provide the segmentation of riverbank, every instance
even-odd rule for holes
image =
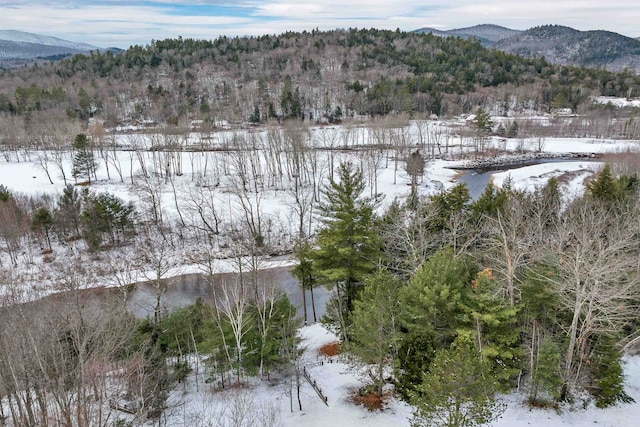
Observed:
[[[466,161],[460,164],[446,166],[447,168],[457,170],[475,170],[482,171],[507,169],[537,163],[544,160],[562,160],[585,159],[597,159],[599,156],[595,153],[563,153],[541,152],[527,152],[529,153],[511,154],[506,154],[485,158]]]

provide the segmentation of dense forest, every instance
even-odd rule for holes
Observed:
[[[531,405],[552,406],[561,401],[578,399],[578,389],[590,393],[599,408],[629,400],[623,388],[620,361],[623,349],[636,338],[639,299],[637,267],[634,262],[638,249],[636,218],[638,194],[637,175],[614,177],[608,165],[588,186],[586,194],[563,207],[556,179],[532,193],[518,192],[507,185],[498,191],[489,185],[479,199],[472,201],[464,184],[416,203],[394,204],[380,217],[371,216],[372,200],[361,195],[360,174],[349,165],[341,165],[341,183],[327,190],[328,203],[321,208],[327,219],[315,240],[315,248],[298,255],[315,274],[308,274],[316,280],[333,282],[338,290],[330,302],[326,319],[341,335],[345,347],[372,365],[370,371],[373,387],[380,396],[387,378],[384,365],[394,366],[394,380],[399,391],[418,408],[418,421],[429,426],[448,404],[451,417],[471,414],[473,405],[482,406],[476,398],[526,385]],[[474,366],[479,351],[482,366]]]
[[[0,81],[0,111],[26,116],[51,109],[65,111],[69,118],[99,118],[111,126],[126,120],[165,122],[199,119],[214,124],[224,120],[234,123],[250,121],[257,123],[291,118],[323,122],[359,115],[375,116],[392,113],[452,115],[471,112],[476,106],[507,102],[519,110],[531,108],[541,111],[567,107],[576,109],[593,95],[634,97],[639,94],[640,78],[628,72],[614,73],[599,69],[553,66],[541,58],[527,59],[484,48],[476,41],[397,31],[352,29],[323,32],[317,31],[255,37],[220,38],[210,41],[179,38],[155,41],[146,46],[134,46],[119,54],[97,52],[88,56],[80,55],[62,61],[5,72]]]

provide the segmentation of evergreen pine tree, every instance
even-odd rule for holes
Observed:
[[[72,175],[75,178],[82,178],[87,179],[90,184],[91,179],[95,174],[97,167],[97,163],[94,157],[93,149],[90,141],[86,134],[81,133],[76,136],[73,143],[73,147],[74,153]]]
[[[341,163],[338,169],[338,181],[331,179],[328,186],[323,190],[324,200],[319,205],[322,225],[317,236],[316,247],[311,256],[319,276],[329,285],[336,285],[336,293],[328,305],[327,315],[333,318],[329,321],[337,326],[344,338],[355,299],[365,277],[374,271],[381,256],[380,244],[375,222],[373,201],[363,196],[364,184],[362,172],[351,163]]]
[[[53,225],[53,217],[48,208],[42,207],[35,211],[32,217],[31,228],[35,231],[41,233],[44,237],[47,244],[47,248],[51,251],[50,231]]]
[[[10,190],[5,186],[1,184],[0,185],[0,202],[7,202],[12,196],[12,194]]]
[[[78,93],[78,97],[79,115],[80,119],[85,120],[89,119],[91,116],[91,100],[88,94],[84,88],[80,88]]]
[[[258,105],[255,105],[253,113],[249,116],[249,121],[253,124],[259,124],[261,121],[261,115],[260,110]]]
[[[617,181],[613,175],[609,164],[605,164],[603,168],[595,178],[587,184],[587,188],[591,196],[605,202],[613,202],[619,200],[621,195]]]
[[[451,248],[445,248],[432,256],[411,279],[408,285],[401,290],[400,298],[403,308],[402,325],[406,331],[424,336],[434,336],[438,348],[447,348],[457,335],[456,328],[460,321],[460,307],[462,303],[465,289],[471,278],[468,266],[462,259],[455,257]]]
[[[281,91],[280,108],[281,106],[282,115],[284,119],[303,119],[304,117],[299,88],[293,89],[293,86],[291,76],[286,75],[284,79]]]
[[[616,347],[616,341],[613,337],[605,335],[601,335],[596,343],[590,363],[590,371],[592,378],[591,385],[589,388],[590,393],[595,399],[596,406],[602,408],[615,405],[618,401],[627,403],[635,401],[624,391],[624,379],[623,370],[621,364],[621,352]]]
[[[342,109],[340,105],[337,105],[334,110],[332,116],[334,124],[335,123],[340,123],[343,117],[343,113]]]
[[[462,182],[447,190],[447,191],[431,196],[430,200],[434,205],[438,216],[432,222],[432,227],[433,231],[444,231],[449,229],[450,220],[453,215],[466,214],[468,209],[468,205],[471,199],[468,188]]]
[[[529,403],[537,405],[548,406],[560,398],[560,391],[562,384],[562,380],[560,377],[560,361],[561,353],[558,344],[550,336],[546,336],[540,343],[535,359],[533,372],[531,372],[531,381],[529,389]]]
[[[508,199],[508,194],[505,192],[495,188],[490,182],[485,188],[485,189],[478,199],[471,203],[469,207],[471,212],[471,222],[474,224],[479,224],[485,216],[496,217],[498,210],[504,207]]]
[[[466,262],[454,256],[451,248],[445,248],[429,258],[411,279],[408,285],[401,289],[399,299],[402,308],[401,319],[402,334],[399,339],[400,345],[397,374],[400,391],[406,395],[422,380],[422,374],[428,367],[436,350],[449,347],[455,338],[460,321],[460,307],[465,289],[471,278],[470,272]]]
[[[518,306],[512,306],[508,302],[499,297],[498,284],[492,277],[491,270],[485,269],[477,274],[476,279],[471,282],[471,286],[467,290],[460,312],[464,314],[464,325],[458,332],[473,338],[479,351],[486,360],[494,378],[504,391],[509,390],[510,380],[515,378],[520,370],[520,332],[517,326],[517,318]]]
[[[431,363],[437,350],[435,341],[432,335],[422,335],[416,332],[409,333],[403,330],[398,339],[398,351],[395,374],[397,389],[405,399],[409,399],[410,395],[422,381],[422,376]]]
[[[493,122],[488,112],[482,108],[478,108],[475,112],[475,117],[473,122],[479,135],[490,135],[492,132]]]
[[[397,350],[396,346],[399,323],[398,319],[400,307],[398,296],[401,285],[392,274],[384,270],[380,270],[366,279],[364,288],[355,302],[351,325],[349,334],[351,338],[348,349],[364,363],[374,365],[369,370],[369,376],[373,379],[377,394],[382,396],[384,381],[384,368],[393,360]]]
[[[87,192],[84,197],[84,208],[81,219],[83,236],[91,250],[99,250],[105,237],[109,238],[111,244],[118,242],[120,236],[124,236],[132,229],[133,225],[134,208],[132,204],[127,204],[119,198],[108,193],[92,194]]]
[[[504,410],[504,405],[496,404],[494,396],[496,390],[495,384],[485,363],[470,339],[459,337],[449,348],[438,351],[430,367],[429,372],[424,375],[423,380],[415,392],[411,393],[411,403],[416,407],[410,424],[415,427],[424,426],[468,427],[488,423],[499,417]]]
[[[80,238],[80,221],[82,209],[82,197],[79,191],[71,185],[67,185],[63,190],[63,192],[58,201],[57,207],[54,214],[55,226],[56,232],[66,238]]]
[[[637,189],[638,183],[638,179],[637,175],[623,175],[616,178],[613,174],[609,164],[606,164],[597,176],[592,181],[587,184],[587,188],[591,196],[599,200],[608,204],[612,204],[616,207],[624,206],[628,201],[633,200],[633,196]]]

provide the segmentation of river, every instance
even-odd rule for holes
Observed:
[[[213,293],[211,287],[201,274],[189,274],[166,279],[169,283],[161,299],[162,310],[169,311],[195,303],[198,298],[211,305],[213,304]],[[498,171],[510,170],[537,164],[575,161],[575,159],[557,158],[555,159],[540,159],[490,168],[462,171],[455,181],[466,184],[472,200],[478,199],[491,180],[491,175]],[[260,270],[258,274],[258,281],[273,283],[285,292],[291,302],[298,310],[298,316],[303,317],[303,301],[302,294],[298,280],[289,273],[290,267],[279,267]],[[127,309],[139,318],[153,316],[156,294],[153,285],[148,282],[141,282],[127,287]],[[314,291],[317,320],[324,314],[326,304],[330,297],[331,292],[322,286],[318,286]],[[313,321],[310,291],[307,291],[306,297],[309,323]],[[231,277],[232,273],[222,273],[216,275],[216,281]],[[580,161],[589,161],[584,158]]]
[[[553,159],[539,159],[526,161],[515,164],[506,165],[480,169],[463,170],[455,179],[458,183],[464,183],[467,187],[472,200],[477,200],[483,193],[487,185],[491,182],[491,178],[494,173],[501,171],[512,170],[528,166],[540,164],[575,162],[575,158],[557,158]],[[580,162],[598,161],[599,160],[580,158]]]
[[[195,303],[199,297],[206,303],[213,305],[213,290],[202,275],[196,274],[190,274],[166,279],[168,283],[166,289],[161,298],[162,310],[169,311]],[[303,303],[302,292],[298,280],[289,273],[290,266],[259,270],[258,277],[258,283],[273,283],[285,292],[292,305],[298,309],[298,316],[303,317]],[[127,292],[127,309],[137,317],[142,318],[153,315],[156,298],[156,293],[152,284],[148,282],[141,282],[129,286]],[[324,313],[326,304],[330,297],[331,292],[322,286],[314,288],[314,294],[317,317],[318,321]],[[306,297],[309,323],[313,322],[313,316],[310,291],[307,290]],[[223,273],[215,276],[216,281],[224,280],[230,278],[234,273]]]

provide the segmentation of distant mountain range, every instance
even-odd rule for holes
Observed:
[[[478,39],[485,47],[492,47],[496,42],[520,33],[521,31],[515,30],[500,26],[491,24],[482,24],[474,26],[449,30],[439,30],[426,27],[414,31],[424,33],[431,33],[438,36],[447,37],[451,36],[465,38],[463,39],[472,38]]]
[[[67,48],[76,51],[87,51],[101,49],[89,44],[69,41],[53,37],[20,31],[12,30],[0,30],[0,40],[21,43],[27,43],[62,48]]]
[[[77,54],[84,54],[90,51],[106,50],[89,44],[69,41],[53,37],[13,30],[0,30],[0,66],[6,67],[17,66],[40,60],[55,60],[70,56]]]
[[[617,33],[605,31],[579,31],[565,26],[542,26],[533,28],[497,42],[493,47],[505,52],[525,56],[543,56],[551,62],[561,64],[593,66],[603,66],[612,70],[621,70],[625,68],[640,70],[640,40],[624,36]]]
[[[627,68],[640,73],[640,38],[635,39],[611,32],[605,31],[580,31],[566,26],[548,25],[535,27],[525,31],[519,31],[495,25],[484,24],[471,27],[443,31],[429,28],[423,28],[415,31],[447,37],[452,36],[478,39],[484,46],[500,50],[509,53],[530,57],[543,56],[552,63],[567,65],[601,66],[611,70],[618,71]]]
[[[500,50],[508,53],[531,57],[544,56],[549,62],[566,65],[578,65],[603,67],[616,71],[628,68],[640,73],[640,38],[632,38],[608,31],[580,31],[565,26],[549,25],[535,27],[525,31],[515,30],[493,24],[483,24],[474,26],[449,30],[440,30],[432,28],[422,28],[414,31],[444,37],[474,38],[478,40],[486,47]],[[114,48],[105,49],[88,44],[69,41],[53,37],[13,30],[0,30],[0,67],[9,68],[39,61],[57,60],[77,54],[85,54],[91,51],[121,51]]]

